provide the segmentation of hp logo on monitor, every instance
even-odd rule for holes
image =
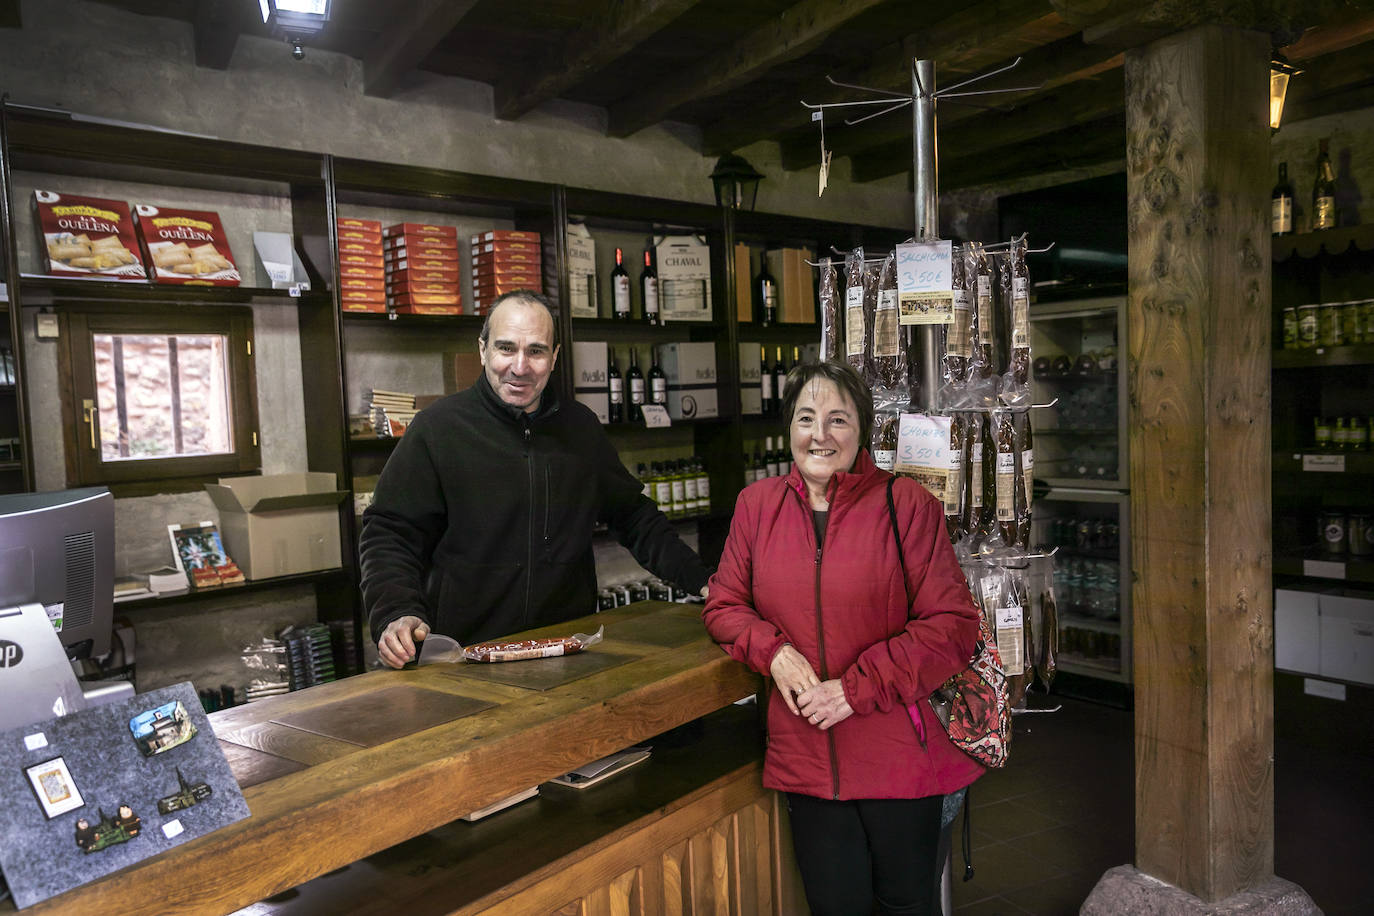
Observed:
[[[7,640],[0,640],[0,668],[10,668],[15,667],[22,662],[24,653],[22,647],[17,643]]]

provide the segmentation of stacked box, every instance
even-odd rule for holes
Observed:
[[[539,233],[519,230],[491,230],[471,237],[471,259],[473,296],[475,311],[484,315],[494,300],[503,294],[520,290],[543,291],[542,276],[541,237]]]
[[[407,314],[454,315],[462,313],[459,285],[459,256],[456,227],[406,222],[387,227],[383,232],[383,253],[386,272],[386,299],[388,307],[398,313]]]
[[[210,211],[196,211],[137,204],[134,208],[135,225],[148,257],[155,282],[165,284],[239,286],[240,279],[223,227],[217,213]]]
[[[387,310],[382,249],[382,228],[379,221],[338,216],[335,223],[338,242],[340,298],[342,311],[383,313]]]

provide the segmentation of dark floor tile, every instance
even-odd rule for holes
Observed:
[[[1024,837],[1014,842],[1028,854],[1067,872],[1086,872],[1098,875],[1115,866],[1129,863],[1134,857],[1133,839],[1128,836],[1087,832],[1068,826],[1060,826]]]
[[[956,905],[954,912],[959,916],[1026,916],[1026,911],[1020,908],[1011,902],[999,897],[988,898],[968,905]]]
[[[1082,904],[1100,879],[1101,874],[1087,871],[1078,871],[1054,877],[1047,881],[1017,890],[1012,898],[1017,906],[1034,916],[1071,916],[1078,913]]]
[[[1010,841],[1057,826],[1059,822],[1041,812],[1012,800],[984,804],[975,802],[970,819],[975,838],[993,842]]]
[[[1064,869],[1034,857],[1021,846],[1011,843],[1000,843],[983,847],[975,851],[973,858],[975,874],[971,881],[962,882],[963,864],[957,849],[955,853],[953,898],[957,904],[993,896],[1002,896],[1015,901],[1015,892],[1020,888],[1039,883],[1064,873]]]

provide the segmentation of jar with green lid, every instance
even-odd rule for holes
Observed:
[[[1332,430],[1329,419],[1322,417],[1316,417],[1314,420],[1314,430],[1315,444],[1318,449],[1329,449],[1332,445]]]
[[[1318,304],[1307,304],[1297,307],[1298,325],[1298,347],[1303,348],[1313,348],[1317,346],[1318,326]]]
[[[1331,433],[1331,446],[1337,450],[1344,450],[1348,448],[1349,442],[1349,436],[1345,417],[1337,417]]]
[[[1340,312],[1343,343],[1349,345],[1361,343],[1363,338],[1361,313],[1362,303],[1358,301],[1351,301],[1342,304]]]
[[[1292,307],[1282,309],[1282,349],[1292,349],[1298,347],[1298,324],[1297,309]]]
[[[1318,317],[1318,344],[1323,347],[1342,346],[1343,340],[1341,318],[1341,303],[1325,303],[1320,306]]]
[[[1353,416],[1348,419],[1347,426],[1347,438],[1349,450],[1362,451],[1368,449],[1369,439],[1368,425],[1365,418]]]

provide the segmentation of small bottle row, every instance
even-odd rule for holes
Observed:
[[[704,461],[698,455],[663,461],[654,461],[647,466],[643,463],[638,464],[636,475],[644,487],[644,495],[654,501],[665,515],[673,519],[694,517],[707,514],[710,510],[710,479],[705,469]]]
[[[1049,541],[1052,545],[1070,549],[1089,550],[1113,550],[1119,548],[1120,525],[1115,521],[1102,518],[1082,518],[1057,516],[1047,520]]]
[[[784,476],[792,472],[793,462],[791,451],[787,448],[782,435],[766,437],[762,447],[755,441],[752,460],[746,452],[744,459],[746,485],[769,477]]]
[[[1349,451],[1363,451],[1368,449],[1371,437],[1374,437],[1374,417],[1349,416],[1332,418],[1326,417],[1314,417],[1314,444],[1318,450]]]
[[[656,578],[605,587],[599,590],[597,601],[597,611],[603,611],[641,601],[651,600],[684,603],[692,598],[691,594],[684,589]]]
[[[1374,299],[1339,302],[1313,303],[1282,309],[1282,349],[1306,349],[1367,343],[1374,343]]]
[[[667,406],[667,377],[659,363],[656,349],[651,349],[652,356],[647,378],[639,366],[638,347],[629,346],[628,367],[623,377],[619,367],[619,360],[614,347],[609,348],[609,361],[607,365],[607,373],[609,400],[609,423],[625,422],[634,423],[642,422],[642,408],[645,403]]]
[[[1374,556],[1374,513],[1335,509],[1322,512],[1319,518],[1319,532],[1325,554],[1342,555],[1348,553],[1355,556]]]
[[[1071,662],[1076,657],[1107,665],[1115,670],[1120,670],[1121,638],[1120,634],[1069,626],[1061,628],[1059,646],[1061,659]]]
[[[760,391],[761,413],[764,417],[775,417],[780,416],[782,401],[786,393],[786,381],[789,371],[802,362],[801,346],[793,346],[792,351],[792,360],[789,365],[784,358],[784,347],[775,346],[775,360],[770,364],[768,357],[768,347],[761,345],[760,374]]]

